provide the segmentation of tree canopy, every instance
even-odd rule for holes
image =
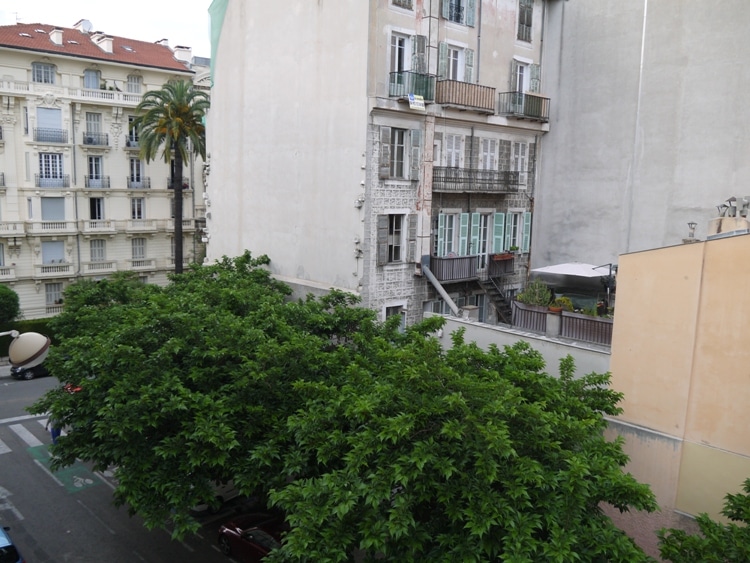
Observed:
[[[485,351],[454,333],[449,350],[434,335],[444,321],[433,317],[400,333],[397,318],[380,324],[371,310],[356,307],[356,297],[336,291],[325,297],[289,301],[289,289],[268,275],[266,258],[246,255],[210,266],[193,267],[164,288],[142,284],[124,275],[106,281],[77,283],[66,290],[66,307],[53,326],[61,341],[47,361],[60,380],[81,387],[80,393],[52,390],[33,406],[33,412],[49,412],[72,429],[53,449],[59,465],[71,464],[78,458],[115,471],[118,482],[114,499],[142,516],[148,526],[168,526],[177,537],[196,528],[188,509],[210,496],[210,481],[232,479],[245,494],[261,494],[285,512],[290,529],[276,560],[347,561],[356,550],[364,560],[419,561],[640,561],[648,558],[598,508],[603,501],[621,509],[656,509],[651,491],[621,469],[627,461],[621,442],[604,440],[605,414],[616,414],[621,395],[607,388],[608,374],[576,376],[572,359],[561,361],[559,378],[547,375],[542,357],[525,343]]]
[[[13,289],[5,285],[0,285],[0,323],[7,323],[17,318],[20,312],[19,296]]]

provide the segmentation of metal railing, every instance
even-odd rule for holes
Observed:
[[[612,341],[613,319],[599,317],[564,311],[562,313],[560,336],[571,339],[610,346]]]
[[[436,103],[463,107],[480,111],[483,113],[494,113],[495,109],[495,94],[496,90],[492,87],[453,80],[438,80],[436,84],[436,92],[435,99]]]
[[[84,177],[85,188],[110,188],[110,176],[105,176],[93,177],[88,175]]]
[[[150,177],[142,177],[139,179],[135,179],[128,176],[127,180],[127,187],[130,189],[150,189],[151,186]]]
[[[139,150],[139,140],[127,136],[126,141],[126,146],[125,144],[126,149],[137,150]]]
[[[33,131],[34,141],[38,142],[57,143],[68,143],[68,132],[63,129],[41,128],[34,128]]]
[[[413,6],[412,1],[413,0],[393,0],[393,5],[397,6],[402,8],[411,10]]]
[[[463,23],[464,19],[464,9],[462,5],[458,2],[450,2],[448,19],[453,22]]]
[[[533,94],[529,94],[518,92],[506,92],[498,94],[498,114],[511,116],[523,119],[527,119],[545,122],[549,122],[549,111],[550,99]]]
[[[430,256],[430,269],[439,282],[452,282],[476,279],[478,276],[478,268],[479,258],[476,254],[471,256],[451,257],[444,257]]]
[[[187,179],[183,178],[182,183],[182,188],[185,189],[190,189],[190,183],[189,179]],[[167,189],[173,189],[172,183],[172,179],[168,177],[166,181],[167,185]]]
[[[107,146],[109,144],[108,139],[108,134],[99,132],[83,132],[83,145],[103,146]]]
[[[35,187],[44,188],[66,188],[70,187],[70,179],[69,175],[62,175],[54,177],[44,176],[45,175],[35,174]]]
[[[504,193],[515,193],[519,191],[520,179],[520,172],[485,170],[447,167],[433,167],[433,191],[442,192],[466,193],[471,192]]]
[[[546,333],[547,327],[547,320],[548,308],[534,305],[528,305],[513,301],[512,304],[512,325],[525,330],[542,333]]]
[[[436,78],[434,75],[422,74],[410,71],[398,71],[390,73],[389,80],[389,97],[406,97],[410,94],[418,95],[423,97],[425,101],[434,101],[435,97],[435,86]]]

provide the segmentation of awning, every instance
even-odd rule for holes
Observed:
[[[532,269],[531,273],[539,274],[562,275],[575,276],[579,277],[592,278],[608,276],[610,272],[608,264],[603,266],[597,266],[590,264],[575,262],[570,263],[565,263]]]

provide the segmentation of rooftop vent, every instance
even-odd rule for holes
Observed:
[[[63,45],[63,31],[61,28],[55,27],[49,33],[50,38],[52,42],[56,45]]]

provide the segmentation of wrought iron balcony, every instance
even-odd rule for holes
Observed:
[[[150,181],[150,177],[144,177],[138,178],[128,177],[126,181],[127,181],[127,187],[131,189],[150,189],[151,185]]]
[[[434,101],[435,97],[435,83],[436,77],[433,75],[422,74],[410,71],[390,72],[389,85],[389,97],[406,97],[410,94],[419,95],[423,97],[425,101]]]
[[[182,182],[182,186],[183,190],[190,189],[190,183],[189,179],[183,178]],[[167,189],[173,189],[172,183],[172,179],[168,177],[166,181],[167,185]]]
[[[413,0],[393,0],[393,5],[397,6],[402,8],[411,10],[413,6],[412,1]]]
[[[110,176],[91,176],[87,175],[84,178],[86,188],[110,188]]]
[[[463,23],[464,19],[464,8],[460,2],[450,2],[449,7],[449,13],[448,20],[459,23]]]
[[[35,174],[35,187],[46,188],[70,188],[70,180],[69,175],[60,175],[52,177],[45,175]]]
[[[139,144],[139,140],[136,138],[127,137],[126,139],[126,143],[125,148],[128,150],[138,150],[140,149]]]
[[[102,146],[107,146],[109,145],[107,133],[93,132],[83,132],[83,145]]]
[[[444,257],[430,256],[430,269],[437,279],[441,282],[455,282],[473,280],[478,278],[479,256],[473,255],[474,256]]]
[[[519,92],[505,92],[498,95],[498,114],[510,116],[520,119],[527,119],[535,121],[549,122],[549,109],[550,99],[539,96],[535,94],[527,94]]]
[[[34,141],[38,142],[53,143],[68,143],[68,132],[63,129],[39,128],[34,128],[33,132],[34,136]]]
[[[433,192],[463,193],[516,193],[519,189],[519,172],[456,168],[442,167],[433,167]]]
[[[452,80],[438,80],[436,86],[436,92],[435,101],[441,104],[459,107],[465,109],[470,109],[479,111],[483,113],[494,113],[495,109],[495,88],[471,83]]]

